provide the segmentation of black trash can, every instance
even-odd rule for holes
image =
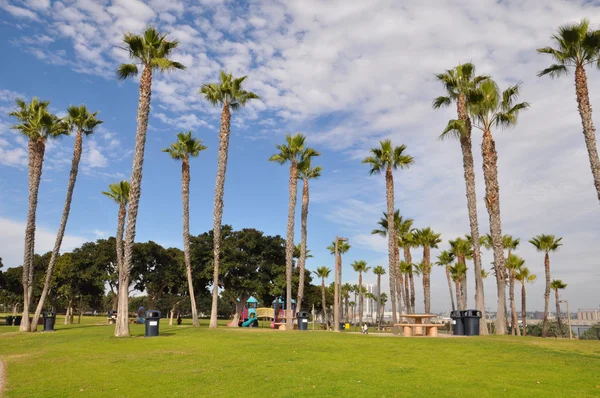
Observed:
[[[159,325],[161,314],[161,312],[157,310],[147,310],[145,316],[145,337],[154,337],[159,335]]]
[[[479,335],[479,331],[481,315],[481,311],[470,309],[465,311],[463,316],[464,320],[464,327],[465,335],[470,336],[475,336]]]
[[[13,324],[13,316],[6,316],[6,325],[8,326],[12,326]]]
[[[44,312],[43,315],[43,327],[44,325],[43,331],[47,332],[52,331],[54,331],[55,322],[56,318],[56,314],[53,312]]]
[[[13,325],[16,326],[20,326],[22,320],[22,316],[15,316]]]
[[[465,335],[465,331],[464,320],[463,315],[464,311],[452,311],[450,315],[450,316],[452,320],[452,325],[453,335],[461,336]]]
[[[304,311],[300,311],[297,313],[298,329],[299,330],[308,330],[309,314],[308,312]]]

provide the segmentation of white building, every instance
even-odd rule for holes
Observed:
[[[364,303],[363,314],[363,318],[370,321],[374,321],[374,319],[371,319],[372,316],[375,317],[377,316],[375,312],[377,308],[376,301],[371,298],[365,298]],[[377,297],[379,294],[377,287],[377,285],[373,284],[364,284],[367,293],[370,293]]]

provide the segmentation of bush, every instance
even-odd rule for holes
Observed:
[[[590,329],[584,332],[580,337],[580,339],[585,340],[600,340],[600,323],[599,323],[595,325]]]
[[[553,320],[548,322],[548,332],[547,337],[569,337],[569,329],[568,325],[564,322],[562,324],[562,329],[559,329],[558,322]],[[538,323],[533,325],[527,325],[527,334],[531,336],[535,336],[542,337],[542,328],[543,322]]]

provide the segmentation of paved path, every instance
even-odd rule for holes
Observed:
[[[6,368],[1,358],[0,361],[0,397],[1,397],[5,394],[3,394],[5,386],[6,376]]]

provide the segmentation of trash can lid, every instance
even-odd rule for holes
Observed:
[[[54,317],[55,315],[55,313],[51,311],[45,311],[47,312],[43,312],[43,316],[48,317]]]
[[[161,316],[161,312],[158,310],[147,310],[145,314],[146,318],[160,318]]]

